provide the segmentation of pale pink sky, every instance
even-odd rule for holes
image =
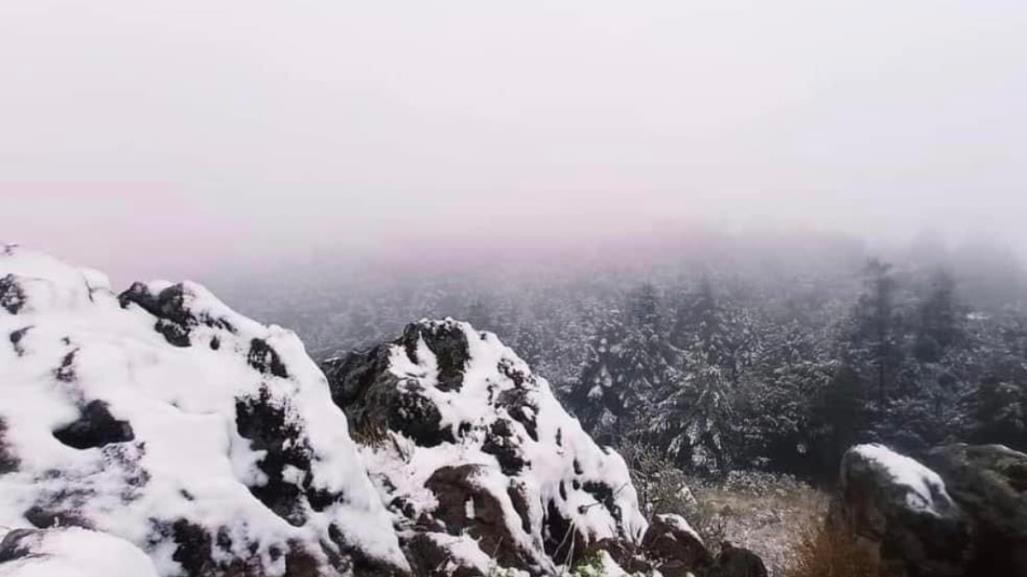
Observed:
[[[697,226],[827,229],[899,239],[929,226],[953,237],[992,235],[1025,253],[1027,204],[1027,38],[1027,3],[1010,0],[911,0],[903,2],[744,1],[740,0],[622,2],[599,0],[483,2],[479,0],[358,2],[347,0],[273,1],[13,0],[0,3],[0,238],[50,250],[70,260],[107,269],[118,279],[194,276],[330,249],[344,253],[400,247],[413,240],[457,246],[558,245],[595,237],[644,238],[653,231]]]

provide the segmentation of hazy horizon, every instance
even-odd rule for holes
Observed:
[[[0,188],[2,237],[108,271],[119,285],[137,278],[212,278],[318,255],[394,255],[413,245],[452,260],[522,250],[530,255],[623,240],[628,244],[696,234],[843,234],[885,245],[906,242],[930,231],[956,245],[985,239],[1027,256],[1026,121],[1021,109],[1027,98],[1027,5],[1011,1],[871,3],[650,2],[642,7],[612,2],[416,3],[183,1],[170,4],[122,0],[85,4],[62,0],[33,0],[0,6],[0,62],[6,77],[0,100]]]

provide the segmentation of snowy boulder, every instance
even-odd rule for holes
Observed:
[[[531,372],[528,366],[492,334],[476,332],[469,324],[448,320],[411,323],[398,340],[323,363],[336,403],[344,409],[373,481],[398,518],[402,538],[412,558],[431,560],[430,575],[487,575],[496,565],[538,575],[552,575],[580,558],[590,545],[609,539],[638,545],[647,527],[623,459],[613,451],[598,446],[556,400],[547,382]]]
[[[42,255],[7,247],[0,256],[0,332],[7,344],[0,347],[0,525],[11,527],[80,526],[127,539],[151,557],[159,575],[307,576],[406,574],[409,569],[387,511],[366,474],[342,412],[332,401],[327,381],[293,332],[263,325],[235,313],[198,284],[138,283],[118,296],[101,273],[72,267]]]
[[[953,577],[962,575],[970,553],[969,526],[965,515],[949,495],[945,484],[939,475],[913,459],[896,453],[881,445],[868,444],[855,446],[847,451],[842,460],[840,484],[840,500],[834,505],[834,520],[841,523],[875,554],[882,564],[882,574],[895,575]]]
[[[999,445],[973,446],[957,444],[937,448],[930,451],[925,459],[945,480],[947,491],[969,517],[973,530],[975,550],[966,575],[1027,575],[1027,455]]]
[[[102,533],[79,528],[62,528],[45,530],[23,529],[11,531],[0,542],[0,577],[158,577],[158,573],[149,557],[137,547],[125,540]]]
[[[681,516],[672,514],[655,515],[644,537],[642,547],[648,558],[652,560],[660,573],[666,577],[683,577],[689,573],[694,573],[710,564],[712,559],[700,536]]]

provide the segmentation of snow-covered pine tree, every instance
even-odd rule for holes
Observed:
[[[653,416],[652,409],[655,400],[668,384],[677,380],[675,351],[660,334],[659,296],[654,286],[646,283],[629,293],[624,313],[619,309],[610,310],[600,321],[596,335],[590,339],[586,353],[586,358],[576,390],[572,392],[571,403],[585,428],[601,442],[614,443],[619,437],[644,435]]]
[[[735,344],[739,339],[730,331],[738,326],[719,303],[708,279],[704,279],[694,293],[684,295],[679,305],[670,340],[674,345],[677,370],[673,380],[667,380],[657,396],[659,400],[655,408],[655,417],[649,424],[650,434],[679,462],[696,472],[714,474],[724,471],[731,462],[736,430],[732,406],[740,365]]]
[[[856,371],[862,382],[869,386],[879,407],[884,405],[888,398],[895,393],[896,376],[902,359],[901,336],[899,329],[901,320],[895,306],[896,281],[892,274],[892,265],[877,259],[870,259],[864,270],[864,289],[853,309],[848,339],[843,344],[842,354],[846,363]]]
[[[740,426],[740,453],[749,466],[770,466],[783,471],[809,473],[816,463],[809,458],[813,437],[813,399],[817,398],[831,382],[838,364],[830,357],[829,348],[816,330],[794,319],[790,322],[769,321],[761,336],[763,346],[758,360],[740,383],[737,400]]]

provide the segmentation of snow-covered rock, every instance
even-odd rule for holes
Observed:
[[[0,577],[159,577],[151,560],[142,550],[125,540],[103,533],[80,528],[59,528],[46,530],[24,529],[10,531],[0,544]]]
[[[915,460],[895,452],[880,444],[857,445],[846,452],[842,461],[840,483],[840,499],[833,505],[832,518],[853,533],[875,553],[883,565],[896,574],[951,576],[960,576],[971,551],[970,529],[966,516],[949,495],[944,482],[938,474]]]
[[[945,479],[949,493],[970,519],[974,541],[974,552],[965,575],[1027,575],[1027,454],[999,445],[979,445],[954,444],[931,449],[924,460]]]
[[[486,574],[492,569],[482,560],[492,558],[497,566],[524,570],[533,575],[551,575],[580,556],[590,545],[606,539],[639,544],[646,528],[624,460],[612,450],[598,446],[556,400],[547,382],[530,371],[529,367],[491,333],[478,332],[465,322],[425,321],[409,325],[398,340],[323,363],[336,402],[345,409],[372,479],[396,515],[415,568],[429,575]]]
[[[955,506],[945,487],[940,475],[913,459],[895,452],[880,444],[864,444],[852,447],[843,463],[843,479],[847,479],[850,474],[846,469],[857,463],[866,463],[871,464],[889,476],[894,486],[905,492],[905,505],[912,510],[940,516],[952,510]]]
[[[712,563],[713,559],[698,534],[683,517],[673,514],[662,514],[655,516],[643,539],[643,546],[648,557],[664,577],[682,577],[701,568],[705,568]]]
[[[341,410],[332,402],[325,378],[293,333],[275,326],[265,326],[233,312],[201,286],[191,283],[138,283],[118,296],[101,273],[69,266],[45,256],[9,247],[0,251],[0,523],[10,527],[82,526],[123,538],[148,553],[160,575],[272,575],[403,574],[409,570],[388,513],[367,476]]]

